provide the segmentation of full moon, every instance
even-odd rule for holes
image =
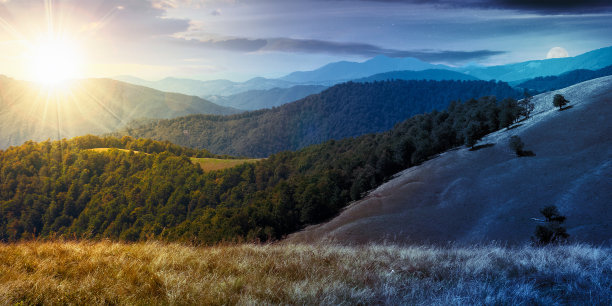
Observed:
[[[556,58],[560,58],[569,57],[569,55],[567,51],[564,48],[560,47],[552,47],[554,48],[550,49],[548,53],[546,58],[549,59]]]

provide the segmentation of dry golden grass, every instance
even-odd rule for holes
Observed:
[[[113,149],[124,152],[128,153],[131,152],[137,153],[141,153],[143,152],[132,150],[123,149],[113,148],[95,148],[91,149],[88,150],[92,151],[102,153],[110,151],[112,149]],[[143,154],[147,154],[149,153],[145,153]]]
[[[129,244],[109,242],[28,242],[0,245],[0,304],[119,304],[142,305],[169,304],[476,304],[611,304],[612,268],[611,249],[579,245],[539,248],[526,247],[510,248],[496,246],[466,247],[405,247],[378,245],[358,247],[347,247],[328,245],[249,245],[199,247],[153,242]]]
[[[230,168],[246,163],[254,163],[263,159],[228,159],[206,158],[191,158],[193,164],[199,164],[203,171],[212,171],[225,169]]]

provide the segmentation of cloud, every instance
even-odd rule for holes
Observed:
[[[505,53],[504,51],[479,50],[475,51],[448,51],[426,50],[404,50],[384,48],[369,44],[361,43],[355,43],[335,42],[319,40],[305,40],[285,38],[277,38],[273,39],[269,39],[267,44],[260,51],[298,52],[305,53],[324,53],[333,54],[356,55],[368,57],[383,55],[390,57],[414,57],[425,61],[438,62],[462,62],[486,58]]]
[[[574,14],[595,13],[605,11],[612,11],[612,2],[609,0],[465,0],[461,1],[451,0],[361,0],[359,1],[374,2],[403,3],[406,4],[431,5],[439,7],[460,8],[472,8],[493,9],[516,10],[544,14]]]
[[[220,16],[222,13],[221,9],[216,9],[212,11],[211,14],[213,16]]]
[[[9,22],[12,28],[23,33],[29,32],[35,35],[46,32],[49,23],[53,23],[55,32],[71,32],[80,31],[95,37],[104,36],[121,39],[147,38],[162,35],[168,35],[187,30],[189,26],[189,20],[171,18],[166,15],[166,9],[154,6],[151,1],[139,0],[74,0],[52,1],[46,6],[46,1],[34,0],[21,0],[17,1],[11,0],[0,4],[0,17]],[[75,35],[80,33],[71,33]]]
[[[483,59],[493,56],[507,53],[503,51],[480,50],[472,51],[423,50],[404,50],[384,48],[370,44],[362,43],[353,43],[285,38],[259,39],[234,38],[222,40],[210,40],[202,41],[194,39],[176,39],[175,42],[190,45],[194,47],[199,47],[249,53],[260,52],[274,52],[303,53],[314,54],[318,53],[338,55],[354,55],[366,57],[373,57],[379,55],[384,55],[390,57],[413,57],[426,61],[435,62],[458,63]]]
[[[231,51],[250,53],[251,52],[256,52],[261,50],[265,47],[268,42],[264,39],[258,39],[236,38],[221,40],[203,40],[191,39],[173,38],[168,39],[174,43],[192,47],[212,49],[219,49]]]

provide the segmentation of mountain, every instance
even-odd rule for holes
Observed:
[[[557,76],[538,77],[518,84],[517,87],[524,88],[541,92],[554,90],[566,87],[589,80],[606,76],[612,75],[612,65],[601,69],[593,71],[593,70],[582,69],[570,71]]]
[[[141,118],[171,118],[193,114],[210,114],[223,115],[240,113],[236,109],[220,106],[197,97],[162,92],[148,88],[106,79],[91,79],[75,82],[70,89],[52,91],[31,83],[19,81],[0,76],[0,148],[21,144],[25,141],[63,138],[92,133],[107,133],[121,127],[127,122]]]
[[[130,76],[119,76],[114,79],[124,82],[148,87],[167,92],[173,92],[202,97],[219,95],[224,96],[232,95],[252,90],[263,90],[275,88],[285,88],[297,85],[293,83],[275,79],[270,79],[259,77],[251,79],[245,82],[234,82],[227,80],[217,80],[203,81],[190,79],[174,78],[167,78],[157,81],[148,81]]]
[[[612,195],[612,139],[609,134],[612,129],[612,77],[605,77],[533,97],[536,105],[535,115],[509,130],[505,129],[489,135],[480,142],[485,147],[475,152],[464,148],[447,152],[421,165],[403,171],[398,176],[374,190],[365,198],[353,204],[330,222],[310,228],[292,237],[290,241],[315,241],[330,240],[341,243],[391,241],[410,244],[431,243],[476,243],[494,240],[521,244],[528,242],[538,223],[532,219],[542,217],[538,211],[545,206],[556,205],[562,214],[567,217],[566,226],[572,240],[598,244],[612,242],[612,211],[609,206]],[[509,137],[517,135],[536,156],[518,158],[508,146]],[[571,107],[561,111],[552,105],[554,94],[563,94],[570,102]]]
[[[265,157],[273,153],[285,150],[293,150],[332,139],[338,139],[383,131],[391,128],[397,123],[413,115],[438,109],[443,109],[453,100],[467,100],[472,98],[492,95],[501,98],[516,97],[520,94],[506,83],[478,81],[410,81],[397,80],[388,82],[358,83],[351,82],[337,85],[322,92],[276,108],[245,113],[227,117],[196,115],[168,120],[131,124],[128,128],[112,135],[121,136],[125,135],[169,141],[182,145],[209,149],[212,153],[256,157]]]
[[[428,70],[416,71],[395,71],[380,73],[368,77],[352,80],[355,82],[367,82],[391,80],[432,80],[436,81],[447,80],[464,80],[469,81],[474,80],[478,80],[478,78],[454,71],[441,69],[426,69]]]
[[[326,86],[316,85],[299,85],[287,88],[276,88],[265,90],[252,90],[229,96],[213,96],[207,97],[207,99],[217,104],[238,109],[249,110],[253,110],[276,107],[281,105],[301,99],[312,94],[320,93],[327,88]]]
[[[364,62],[353,62],[343,61],[328,64],[318,69],[311,71],[304,71],[294,72],[280,79],[286,81],[297,83],[316,83],[333,82],[337,83],[350,80],[367,77],[375,74],[392,71],[409,70],[419,71],[428,69],[443,68],[448,68],[443,65],[435,65],[418,60],[414,58],[391,58],[384,56],[377,56]]]
[[[484,67],[473,66],[458,68],[455,70],[485,80],[489,80],[494,79],[508,82],[521,81],[534,78],[555,75],[559,75],[574,70],[582,69],[597,70],[612,65],[612,47],[607,47],[588,52],[574,57],[560,58],[541,60],[537,60],[505,65]]]

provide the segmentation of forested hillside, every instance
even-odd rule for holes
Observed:
[[[392,81],[365,83],[350,82],[334,86],[316,95],[312,95],[301,100],[268,110],[262,110],[230,116],[216,116],[196,115],[168,120],[162,120],[132,124],[126,129],[114,134],[119,137],[124,135],[170,141],[182,145],[199,148],[205,148],[215,153],[254,157],[264,157],[277,152],[302,148],[308,145],[321,143],[331,139],[339,139],[388,130],[398,123],[413,115],[446,108],[451,101],[458,100],[465,101],[474,97],[495,96],[501,99],[508,97],[516,97],[520,94],[506,83],[490,81],[410,81],[396,80]]]
[[[517,87],[533,90],[541,92],[550,91],[563,88],[589,80],[601,77],[612,75],[612,66],[609,66],[595,71],[584,69],[575,70],[556,76],[539,77],[520,83]]]
[[[306,225],[320,222],[333,216],[352,200],[360,199],[365,192],[377,186],[398,171],[422,162],[434,155],[464,143],[473,144],[474,140],[517,119],[523,111],[515,100],[508,99],[498,103],[495,99],[484,98],[463,103],[451,103],[448,109],[415,116],[398,124],[390,131],[316,145],[294,152],[279,153],[254,164],[244,164],[227,170],[204,172],[188,158],[213,156],[207,151],[182,148],[171,144],[142,139],[87,136],[61,141],[36,143],[30,142],[0,152],[0,240],[7,241],[56,236],[95,238],[105,237],[130,241],[150,238],[208,243],[258,239],[263,240],[279,238]],[[105,147],[142,151],[137,153],[114,150],[98,152],[89,149]],[[395,83],[378,83],[373,86],[391,86]]]

